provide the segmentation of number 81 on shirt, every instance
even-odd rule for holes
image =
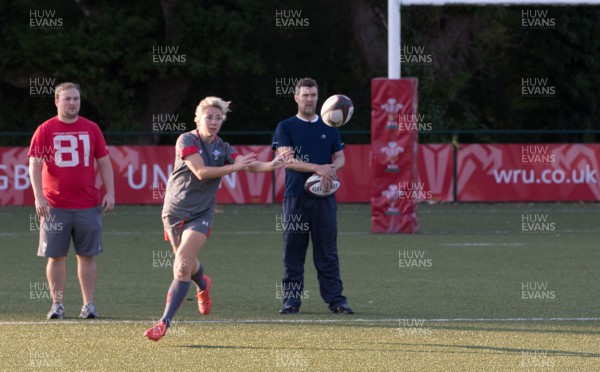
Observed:
[[[79,165],[79,157],[78,146],[80,140],[83,147],[83,162],[86,167],[90,165],[90,141],[89,134],[82,133],[78,133],[77,136],[70,134],[65,134],[57,135],[53,138],[55,153],[55,164],[59,167],[75,167]],[[64,154],[70,155],[70,160],[65,160]]]

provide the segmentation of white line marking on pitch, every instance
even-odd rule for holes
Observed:
[[[234,320],[185,320],[177,321],[178,324],[200,324],[204,323],[213,324],[313,324],[352,322],[359,323],[396,323],[400,320],[409,318],[398,318],[396,319],[295,319],[280,320],[272,319]],[[570,321],[583,322],[593,322],[600,321],[600,318],[563,318],[559,317],[547,318],[520,317],[518,318],[461,318],[413,319],[429,322],[447,323],[460,322],[566,322]],[[151,323],[154,321],[132,320],[66,320],[58,321],[55,320],[51,321],[6,321],[0,322],[0,325],[78,325],[83,324],[87,325],[104,324],[144,324]]]
[[[526,244],[524,243],[446,243],[440,245],[445,246],[494,246],[526,246]]]

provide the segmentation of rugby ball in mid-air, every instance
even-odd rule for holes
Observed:
[[[321,116],[324,122],[329,126],[337,128],[343,126],[351,119],[354,109],[351,99],[344,95],[337,94],[328,98],[323,104],[321,110]]]
[[[333,194],[340,188],[340,183],[338,179],[333,181],[330,189],[326,193],[321,186],[321,176],[317,174],[313,174],[313,175],[309,177],[305,183],[305,189],[308,194],[314,197],[323,198],[329,196]]]

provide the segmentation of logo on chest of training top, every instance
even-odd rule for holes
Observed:
[[[215,149],[212,151],[213,159],[214,161],[218,161],[220,156],[221,156],[221,151],[217,150],[219,149]]]

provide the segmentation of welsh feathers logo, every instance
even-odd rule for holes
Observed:
[[[385,111],[387,115],[387,119],[386,128],[389,129],[398,129],[399,127],[398,118],[398,114],[404,106],[403,104],[397,102],[395,98],[389,98],[386,103],[383,104],[379,107],[384,111]]]
[[[381,147],[380,150],[381,153],[385,154],[387,163],[385,171],[388,172],[399,172],[399,168],[397,163],[399,154],[405,151],[404,147],[398,145],[397,142],[392,141],[388,142],[387,146]]]
[[[398,209],[396,206],[398,202],[399,198],[399,194],[398,185],[394,184],[389,185],[387,190],[383,190],[381,193],[382,196],[386,198],[387,206],[385,214],[388,215],[398,215],[399,213]]]

